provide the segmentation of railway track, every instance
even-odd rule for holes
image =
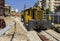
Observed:
[[[60,41],[60,36],[59,38],[60,34],[54,31],[55,30],[47,29],[49,30],[41,31],[39,34],[37,31],[37,35],[33,30],[33,32],[29,32],[29,35],[28,36],[31,41],[36,41],[34,40],[38,41]],[[17,23],[19,21],[17,19],[19,18],[16,18]],[[37,37],[38,34],[38,39]],[[20,25],[21,25],[21,24],[20,23]],[[40,37],[40,40],[39,39]]]
[[[60,34],[56,32],[53,30],[49,29],[49,30],[42,31],[38,33],[39,32],[30,31],[30,32],[26,31],[29,33],[28,35],[28,39],[29,37],[30,41],[60,41],[60,36],[59,38]],[[13,23],[8,25],[7,27],[2,30],[0,30],[0,36],[12,27],[15,23],[14,21]],[[16,18],[16,20],[13,16],[12,18],[18,23],[19,23],[20,26],[23,27],[22,29],[25,31],[27,30],[24,30],[24,26],[22,26],[24,25],[20,23],[20,19]],[[13,32],[13,34],[10,41],[12,41],[14,37],[15,32],[14,34]],[[23,34],[25,34],[24,32]]]
[[[0,30],[0,36],[4,34],[5,33],[14,26],[15,22],[11,22],[13,23],[7,25],[5,28]]]
[[[39,33],[38,34],[39,38],[43,41],[60,41],[60,36],[59,38],[60,34],[50,29],[50,30],[43,31]]]

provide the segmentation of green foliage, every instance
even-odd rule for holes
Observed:
[[[9,11],[8,7],[7,9],[6,7],[5,11]]]
[[[49,14],[51,12],[49,8],[48,7],[45,11],[45,14]]]
[[[36,6],[37,7],[39,3],[39,2],[40,1],[36,2],[34,6]]]

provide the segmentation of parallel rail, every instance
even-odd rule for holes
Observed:
[[[42,40],[42,41],[60,41],[60,37],[59,36],[60,36],[60,34],[57,33],[58,33],[52,30],[46,30],[46,31],[42,31],[41,33],[38,33],[39,38],[40,37],[40,41]],[[25,32],[27,32],[24,26],[23,26],[23,24],[20,24],[21,23],[19,18],[14,18],[14,17],[12,17],[16,22],[19,23],[21,27],[23,27],[23,29]],[[31,36],[30,39],[33,38],[34,41],[35,41],[36,38],[34,33],[31,33]],[[19,23],[20,22],[20,23]],[[34,37],[35,37],[35,38]],[[32,41],[32,40],[31,41]]]
[[[43,32],[37,33],[37,34],[34,31],[33,32],[30,31],[28,36],[31,41],[35,41],[36,40],[36,41],[60,41],[60,34],[50,29],[50,30],[42,31]],[[14,26],[15,25],[15,22],[13,22],[5,27],[4,29],[0,30],[0,36],[3,35],[7,31],[8,31],[9,29],[12,28],[12,26]],[[24,28],[23,24],[22,25],[19,18],[14,18],[13,16],[12,19],[14,19],[16,22],[19,23],[19,24],[26,33],[28,31]],[[13,34],[10,41],[12,41],[14,37],[15,32]],[[37,35],[38,34],[38,36]],[[24,33],[23,33],[24,34]],[[38,37],[39,36],[39,37]],[[32,38],[32,39],[31,39]]]
[[[11,28],[14,26],[15,22],[11,22],[13,23],[7,25],[5,28],[0,30],[0,36],[4,34],[6,32]]]
[[[48,31],[44,31],[53,37],[57,40],[60,41],[60,34],[52,30],[46,30]]]
[[[52,30],[45,30],[47,31],[43,31],[39,33],[38,34],[38,35],[42,41],[60,41],[60,36],[59,38],[60,34]]]

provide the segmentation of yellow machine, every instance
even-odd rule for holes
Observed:
[[[36,20],[37,21],[45,19],[44,18],[44,14],[43,9],[42,11],[40,7],[33,7],[28,9],[27,9],[23,11],[22,12],[21,16],[22,16],[25,23],[27,23],[31,20]]]
[[[41,29],[41,28],[45,29],[43,28],[44,24],[42,21],[44,21],[44,11],[42,10],[41,9],[38,5],[37,7],[33,7],[28,9],[26,9],[21,12],[22,14],[21,13],[21,18],[22,18],[25,24],[25,27],[27,23],[28,25],[28,27],[27,28],[31,30],[32,29]]]

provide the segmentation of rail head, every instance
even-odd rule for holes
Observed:
[[[0,30],[0,36],[4,34],[5,33],[14,26],[15,22],[11,22],[13,23],[8,24],[5,28]]]

